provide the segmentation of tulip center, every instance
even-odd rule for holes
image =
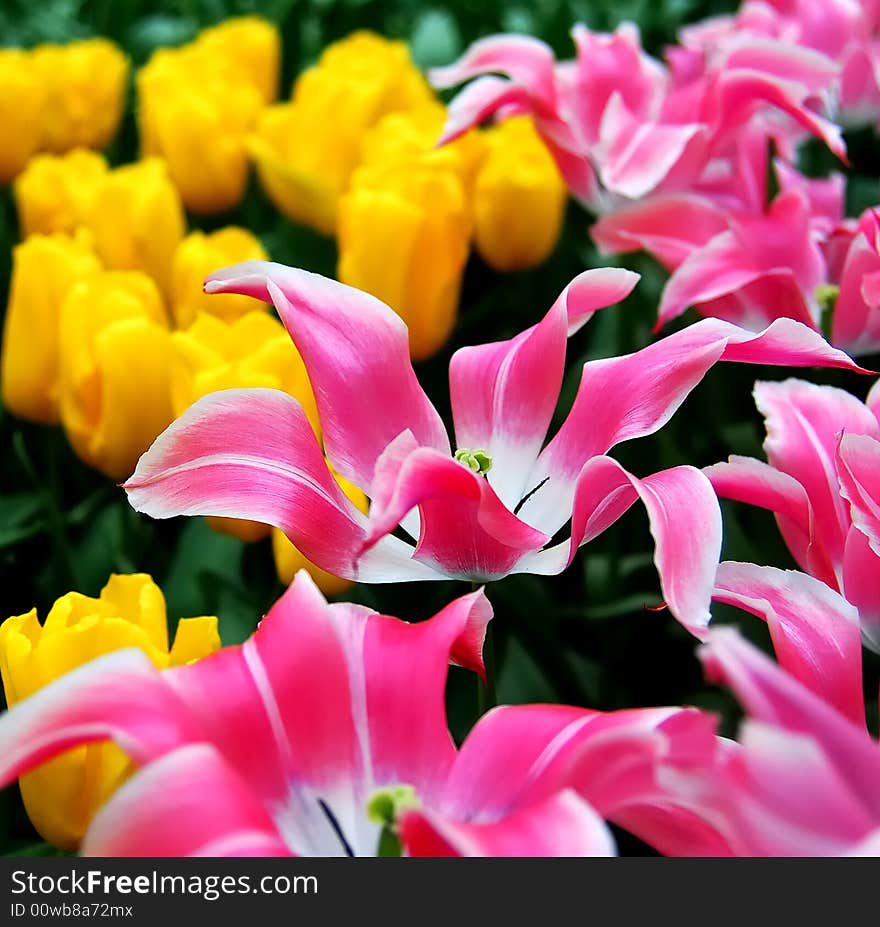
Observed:
[[[374,823],[382,826],[376,855],[380,857],[401,857],[402,851],[398,831],[399,816],[405,811],[419,808],[421,804],[414,787],[406,784],[378,788],[368,799],[366,808],[368,818]]]
[[[830,331],[830,317],[835,307],[840,291],[839,286],[832,284],[822,284],[817,286],[814,292],[814,296],[819,306],[821,314],[821,326],[823,331]]]
[[[460,448],[454,452],[454,459],[479,475],[486,476],[492,466],[492,457],[483,449],[470,450],[465,448]]]

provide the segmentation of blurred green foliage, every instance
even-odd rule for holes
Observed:
[[[57,597],[72,589],[95,596],[111,572],[149,571],[165,592],[170,617],[217,613],[224,643],[242,642],[282,590],[274,573],[268,542],[251,545],[212,532],[201,519],[151,520],[131,511],[121,490],[74,458],[61,430],[24,424],[0,408],[0,586],[4,592],[0,619],[37,607],[42,617]],[[646,515],[634,509],[599,539],[582,550],[570,569],[558,577],[513,576],[487,590],[495,609],[500,702],[559,701],[606,709],[676,703],[695,704],[721,713],[723,732],[734,734],[738,712],[730,696],[704,683],[693,640],[665,611],[652,611],[661,600]],[[403,0],[8,0],[0,8],[0,41],[7,45],[59,42],[99,34],[116,39],[140,66],[156,46],[186,42],[202,27],[238,14],[259,13],[280,25],[284,44],[282,96],[286,96],[296,74],[315,59],[326,44],[360,27],[408,40],[419,65],[448,63],[473,40],[499,30],[527,32],[548,41],[563,58],[573,54],[568,31],[576,21],[607,31],[626,18],[639,22],[647,49],[659,54],[681,24],[732,9],[733,0],[535,0],[529,3],[471,0],[435,4]],[[508,337],[537,320],[569,280],[586,267],[607,264],[589,243],[587,214],[571,203],[560,246],[540,269],[499,276],[473,256],[467,269],[458,325],[447,348],[416,370],[430,397],[449,421],[447,374],[449,357],[460,345]],[[638,476],[681,463],[704,466],[736,453],[761,456],[762,424],[750,396],[754,379],[806,375],[803,371],[724,364],[713,370],[660,434],[619,448],[614,454]],[[572,402],[584,360],[635,351],[650,342],[664,273],[646,257],[618,261],[643,273],[642,283],[622,306],[600,314],[570,342],[568,371],[556,425]],[[259,235],[273,259],[333,275],[336,261],[335,243],[281,218],[254,181],[236,211],[205,221],[190,217],[192,227],[243,224]],[[725,502],[725,558],[793,567],[769,513]],[[465,589],[458,582],[355,587],[350,598],[384,612],[413,620],[425,619]],[[45,853],[25,816],[15,788],[0,795],[0,853]],[[448,690],[453,735],[461,739],[474,721],[476,707],[474,678],[453,668]],[[0,297],[5,306],[11,251],[18,233],[9,189],[0,190]],[[855,163],[867,173],[852,186],[862,205],[876,202],[876,139],[859,136]],[[129,112],[108,157],[117,165],[138,156],[131,94]],[[813,380],[841,385],[864,398],[867,382],[841,371],[810,371]],[[737,620],[751,638],[766,645],[766,632],[757,619],[719,607],[718,620]],[[874,722],[880,661],[869,657],[864,680]],[[623,850],[641,854],[646,848],[624,838]]]

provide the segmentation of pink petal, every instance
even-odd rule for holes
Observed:
[[[428,809],[408,812],[401,818],[400,831],[401,840],[409,856],[528,857],[607,857],[616,855],[614,840],[610,831],[600,816],[574,792],[566,790],[538,803],[527,806],[495,822],[489,823],[467,823],[448,818]]]
[[[206,293],[238,293],[272,301],[303,358],[316,396],[326,454],[338,472],[369,493],[375,464],[385,447],[404,430],[410,429],[420,444],[449,454],[449,442],[441,418],[417,382],[410,360],[406,326],[395,312],[375,297],[322,276],[278,264],[258,261],[241,263],[210,275],[205,284]]]
[[[456,752],[448,731],[445,704],[446,682],[450,660],[483,674],[482,646],[492,609],[481,590],[456,599],[430,620],[412,624],[374,614],[356,625],[338,605],[333,607],[337,629],[347,644],[352,677],[362,688],[364,719],[370,740],[369,753],[374,781],[379,785],[414,784],[422,801],[430,802],[446,780]]]
[[[69,748],[97,741],[112,740],[137,764],[142,765],[187,742],[204,739],[201,731],[143,653],[138,650],[121,650],[101,657],[68,673],[0,716],[0,785],[7,785],[23,774]]]
[[[352,579],[358,578],[355,558],[363,538],[365,518],[347,498],[328,469],[312,429],[299,403],[287,394],[265,388],[214,392],[200,399],[156,439],[124,486],[132,507],[159,519],[180,515],[215,515],[250,519],[280,527],[307,558],[333,574]]]
[[[604,816],[621,823],[661,849],[678,841],[685,832],[695,839],[711,830],[677,793],[669,792],[660,781],[662,770],[700,771],[713,764],[716,750],[713,719],[695,710],[662,708],[602,713],[555,705],[534,705],[497,708],[481,718],[462,746],[437,809],[448,819],[482,821],[500,820],[521,807],[546,800],[564,788],[574,788]]]
[[[640,480],[630,474],[610,457],[595,457],[586,464],[578,481],[572,519],[572,535],[569,558],[573,557],[576,547],[600,534],[638,497],[646,507],[655,544],[655,560],[665,601],[673,615],[695,636],[703,637],[710,618],[708,609],[714,577],[721,551],[721,514],[717,499],[709,481],[698,469],[684,466],[669,469]]]
[[[840,279],[840,291],[837,298],[832,319],[832,337],[834,342],[850,349],[855,353],[864,353],[877,350],[880,345],[880,311],[871,284],[880,267],[880,254],[875,243],[862,233],[855,237],[847,251]]]
[[[870,546],[867,538],[857,527],[851,526],[845,543],[843,567],[843,590],[847,600],[857,607],[859,614],[863,643],[876,653],[880,653],[880,585],[877,581],[878,569],[880,565],[877,556]]]
[[[526,111],[530,110],[531,101],[527,89],[518,83],[502,78],[491,76],[483,76],[473,81],[460,91],[447,106],[446,119],[441,135],[435,144],[441,146],[454,140],[469,130],[479,125],[504,107],[516,106]]]
[[[436,88],[447,88],[487,73],[502,73],[526,87],[530,94],[551,106],[555,98],[554,75],[555,56],[551,48],[540,40],[523,35],[495,35],[478,40],[472,44],[458,61],[449,66],[434,68],[429,71],[429,79]]]
[[[699,651],[710,680],[725,684],[733,690],[751,718],[799,734],[808,735],[820,745],[842,779],[855,794],[859,795],[874,816],[880,816],[880,794],[876,787],[880,771],[880,748],[865,731],[805,687],[745,640],[732,628],[719,627],[712,631],[708,641]]]
[[[681,125],[646,123],[642,117],[629,111],[619,94],[615,92],[610,99],[603,114],[600,130],[600,140],[594,152],[598,165],[600,179],[608,190],[623,197],[635,199],[645,196],[657,188],[681,162],[687,159],[692,145],[702,155],[705,127],[697,123]]]
[[[778,661],[785,670],[855,723],[864,726],[865,716],[861,666],[861,643],[858,611],[838,594],[823,583],[806,574],[744,563],[724,562],[719,565],[713,599],[740,607],[765,620],[768,624]]]
[[[728,782],[719,781],[717,786],[723,790],[716,800],[728,822],[728,829],[734,832],[738,856],[835,856],[846,852],[871,829],[874,818],[840,771],[815,740],[749,720],[741,731],[742,748],[731,765]]]
[[[568,285],[541,322],[511,340],[463,348],[454,354],[450,363],[450,389],[458,447],[487,450],[494,462],[488,480],[504,503],[513,509],[525,491],[524,483],[540,450],[558,400],[564,369],[567,334],[581,326],[599,309],[617,302],[629,295],[639,276],[624,269],[605,268],[585,271]]]
[[[776,514],[780,529],[793,556],[801,567],[831,585],[835,584],[834,571],[821,545],[821,538],[813,539],[812,510],[804,488],[794,478],[762,461],[744,456],[732,455],[727,461],[707,467],[703,470],[719,496],[768,509]]]
[[[179,749],[150,764],[122,786],[96,816],[84,840],[81,854],[92,857],[265,856],[286,856],[290,854],[268,815],[245,781],[229,767],[217,751],[208,745],[200,744]]]
[[[447,576],[483,581],[499,578],[509,572],[524,552],[541,548],[549,539],[547,535],[519,520],[501,501],[486,479],[450,457],[428,448],[409,447],[408,453],[401,453],[398,442],[382,460],[377,468],[373,501],[366,547],[387,535],[414,507],[419,506],[421,532],[415,557]]]
[[[688,193],[655,195],[626,206],[598,219],[591,227],[590,234],[602,253],[615,254],[644,250],[660,261],[667,270],[672,271],[682,263],[690,254],[727,228],[727,221],[721,208],[708,198]]]
[[[840,389],[812,384],[801,380],[790,379],[782,382],[757,382],[755,388],[756,404],[766,419],[767,437],[764,446],[770,464],[793,477],[804,487],[814,514],[814,529],[835,568],[838,578],[843,556],[843,548],[850,520],[847,508],[839,492],[836,462],[837,437],[841,430],[880,437],[880,427],[869,410],[852,395]]]
[[[852,522],[866,537],[874,553],[880,558],[880,441],[867,435],[844,432],[837,448],[838,473],[841,495],[849,502]]]

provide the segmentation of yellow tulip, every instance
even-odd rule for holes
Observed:
[[[97,189],[89,217],[89,226],[94,232],[97,252],[108,268],[124,270],[142,270],[151,276],[165,295],[169,292],[171,271],[174,254],[185,233],[185,219],[179,195],[168,176],[165,164],[161,159],[151,158],[110,171]]]
[[[117,45],[105,38],[95,38],[64,45],[40,45],[32,51],[34,65],[47,90],[47,102],[42,118],[42,149],[59,153],[76,147],[105,148],[115,136],[122,115],[128,79],[129,61]]]
[[[39,150],[42,139],[42,124],[47,95],[46,86],[34,65],[32,55],[21,49],[0,49],[0,183],[8,183],[23,169],[32,155]]]
[[[337,596],[353,585],[353,581],[337,577],[325,571],[307,559],[279,529],[272,528],[272,546],[277,576],[282,583],[289,585],[298,570],[305,568],[325,596]],[[367,498],[360,489],[338,474],[333,473],[341,489],[360,511],[366,514],[369,506]]]
[[[468,191],[472,186],[484,153],[484,132],[470,131],[454,141],[439,148],[434,147],[446,121],[446,109],[440,101],[432,100],[415,108],[386,115],[363,137],[360,152],[360,166],[385,165],[415,162],[449,169],[459,174]]]
[[[316,434],[320,434],[318,416],[313,393],[302,359],[279,321],[258,308],[229,323],[208,314],[200,314],[187,330],[175,332],[171,337],[173,358],[171,365],[171,399],[174,416],[179,416],[197,399],[214,391],[233,388],[269,388],[281,390],[295,397],[301,404]],[[269,526],[252,521],[210,516],[207,521],[215,529],[247,541],[260,540],[269,534]]]
[[[200,214],[213,214],[229,209],[238,203],[245,190],[249,164],[244,141],[265,103],[261,92],[250,80],[243,79],[234,59],[217,56],[197,42],[177,49],[159,48],[137,75],[138,119],[141,141],[141,152],[144,157],[158,155],[166,160],[170,176],[187,208]]]
[[[303,72],[295,84],[291,102],[265,109],[248,144],[263,187],[279,209],[286,215],[327,235],[335,231],[338,201],[360,159],[360,146],[365,132],[387,113],[415,108],[435,99],[423,76],[413,64],[406,45],[362,30],[326,48],[317,65]]]
[[[552,158],[528,117],[517,117],[500,123],[485,132],[486,153],[476,178],[473,200],[475,245],[482,258],[495,269],[505,271],[530,268],[544,261],[556,245],[561,230],[567,193],[565,185]]]
[[[217,650],[220,646],[216,617],[181,619],[170,651],[164,596],[147,574],[113,575],[96,599],[72,591],[55,601],[42,627],[35,609],[26,614],[8,618],[0,627],[0,674],[10,708],[65,673],[105,653],[128,647],[141,648],[159,669],[190,663]],[[131,770],[126,756],[114,744],[100,743],[72,749],[21,778],[20,785],[27,813],[37,830],[46,840],[63,849],[75,849],[94,814]]]
[[[229,322],[249,312],[268,308],[268,304],[247,296],[229,295],[207,295],[202,291],[205,276],[219,268],[249,260],[268,260],[268,256],[257,238],[245,228],[229,226],[209,234],[199,231],[192,232],[181,242],[175,253],[172,272],[171,304],[175,323],[180,327],[189,326],[200,312],[208,313]]]
[[[216,26],[203,30],[196,39],[197,43],[208,55],[228,62],[236,69],[240,80],[249,81],[259,92],[264,103],[270,103],[277,98],[281,52],[281,41],[278,29],[271,23],[257,16],[242,16],[228,19]]]
[[[385,165],[365,166],[356,171],[350,189],[340,202],[338,279],[375,295],[394,309],[408,325],[411,356],[417,360],[427,359],[445,343],[454,327],[462,278],[468,254],[471,225],[466,191],[459,172],[432,163],[416,161]]]
[[[58,234],[50,236],[34,235],[14,247],[9,298],[0,349],[0,368],[3,401],[7,409],[16,415],[39,423],[54,424],[59,423],[59,355],[58,332],[60,308],[65,297],[75,283],[99,272],[101,265],[92,248],[90,235],[82,229],[75,237]]]
[[[116,481],[130,475],[138,459],[156,437],[173,419],[169,390],[170,339],[161,298],[152,279],[139,272],[103,272],[75,285],[64,300],[59,326],[61,419],[72,447],[80,458]]]
[[[69,233],[87,222],[97,190],[109,171],[107,163],[102,155],[89,149],[77,148],[64,155],[40,154],[31,159],[24,170],[16,179],[13,186],[22,238],[36,233],[49,234],[60,232]]]

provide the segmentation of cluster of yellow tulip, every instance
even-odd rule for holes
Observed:
[[[22,170],[32,156],[39,151],[64,152],[77,147],[102,148],[109,144],[115,134],[123,111],[129,68],[128,59],[116,45],[104,39],[98,38],[64,45],[43,44],[29,51],[17,49],[0,49],[0,123],[2,134],[0,149],[0,182],[9,182]]]
[[[528,120],[512,120],[483,132],[473,132],[439,151],[434,148],[445,120],[445,110],[411,59],[406,45],[362,30],[327,48],[316,65],[302,73],[294,85],[290,101],[265,108],[247,142],[264,189],[282,213],[325,234],[337,234],[339,250],[338,279],[377,295],[408,322],[412,355],[416,360],[428,358],[446,342],[454,325],[461,282],[472,237],[481,256],[498,271],[527,268],[543,261],[555,244],[561,228],[566,192],[554,162]]]
[[[219,649],[221,643],[215,616],[180,619],[170,649],[164,596],[146,574],[113,575],[97,599],[72,592],[57,599],[41,626],[35,608],[26,614],[10,617],[0,625],[0,674],[9,708],[55,679],[98,656],[127,647],[139,647],[158,669],[188,664]],[[75,849],[94,814],[132,769],[126,755],[112,743],[100,743],[73,749],[19,779],[22,795],[30,820],[45,839],[63,849]]]
[[[459,290],[472,239],[484,259],[499,270],[525,267],[544,259],[558,237],[565,198],[564,186],[548,153],[527,121],[512,120],[435,149],[446,111],[411,60],[406,44],[361,31],[331,46],[295,82],[290,102],[273,105],[279,79],[280,37],[273,24],[248,15],[205,30],[186,46],[158,49],[135,77],[142,160],[113,168],[97,150],[112,140],[124,106],[129,63],[121,51],[105,39],[0,52],[0,78],[9,77],[0,101],[4,140],[0,177],[12,180],[22,240],[16,248],[0,358],[3,400],[10,412],[35,422],[62,425],[77,456],[114,480],[124,479],[156,436],[201,395],[220,388],[266,386],[287,390],[302,402],[320,435],[311,389],[296,350],[263,304],[245,297],[203,295],[202,279],[218,267],[267,256],[259,240],[246,229],[229,226],[209,234],[187,230],[186,212],[221,213],[242,199],[251,159],[266,193],[283,213],[339,240],[339,279],[373,293],[397,310],[409,325],[413,357],[426,359],[445,343],[455,322]],[[282,580],[305,562],[278,531],[272,544]],[[215,518],[213,526],[249,541],[267,536],[268,527]],[[346,584],[312,570],[326,592],[340,591]],[[360,491],[343,486],[357,506],[367,505]],[[19,113],[27,113],[26,129],[17,130]]]

